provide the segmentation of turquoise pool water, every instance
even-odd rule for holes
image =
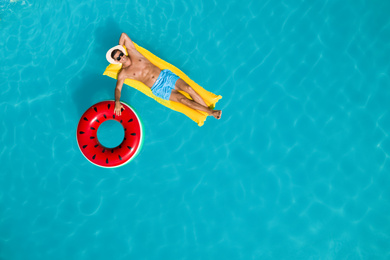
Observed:
[[[62,1],[0,0],[0,108],[0,259],[253,259],[389,259],[390,237],[390,88],[390,2],[375,0],[281,1],[193,1]],[[119,169],[102,169],[89,163],[79,151],[75,136],[78,120],[85,110],[99,101],[113,99],[115,80],[102,75],[106,66],[105,51],[117,43],[121,32],[127,32],[135,42],[180,68],[203,87],[224,97],[216,106],[224,111],[220,122],[210,117],[202,128],[183,115],[170,110],[128,87],[123,88],[122,98],[137,110],[144,123],[145,140],[142,152],[129,164]]]

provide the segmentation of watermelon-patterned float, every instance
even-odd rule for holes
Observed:
[[[79,147],[83,155],[92,163],[102,167],[111,168],[122,166],[132,160],[139,152],[142,146],[143,140],[143,136],[142,123],[134,110],[128,105],[122,102],[125,109],[122,111],[120,117],[114,114],[115,101],[103,101],[92,106],[83,114],[79,122],[77,130],[77,139]],[[120,145],[114,148],[108,148],[101,145],[97,137],[97,131],[100,125],[107,120],[115,120],[121,123],[124,129],[124,139]]]

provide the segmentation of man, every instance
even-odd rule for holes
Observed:
[[[122,68],[119,72],[115,91],[115,104],[114,113],[119,116],[121,115],[121,110],[123,107],[120,102],[121,90],[124,82],[127,78],[140,81],[150,88],[154,95],[163,99],[178,102],[193,109],[203,111],[216,118],[216,119],[220,119],[222,112],[221,110],[214,110],[210,109],[196,91],[183,80],[169,70],[160,70],[157,66],[153,65],[150,61],[137,51],[133,43],[127,34],[123,33],[122,34],[119,40],[119,46],[112,48],[108,51],[106,56],[109,63],[122,64]],[[193,100],[188,99],[177,90],[183,91],[189,94]],[[128,56],[125,55],[123,45],[127,48]]]

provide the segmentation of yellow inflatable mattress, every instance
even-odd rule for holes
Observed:
[[[205,102],[209,107],[214,108],[218,100],[222,98],[222,96],[214,94],[206,90],[200,86],[192,80],[185,74],[180,70],[174,66],[163,60],[159,58],[147,50],[141,47],[134,43],[136,49],[150,61],[162,70],[165,69],[169,69],[170,70],[182,79],[188,84],[202,97]],[[146,95],[154,99],[161,104],[171,109],[182,113],[186,115],[194,121],[200,126],[202,126],[207,117],[207,113],[200,111],[192,109],[180,103],[162,99],[156,96],[152,93],[151,89],[141,82],[136,80],[126,79],[124,83],[140,91]],[[106,69],[103,74],[116,79],[122,65],[120,64],[110,64]],[[191,99],[187,93],[179,91],[188,98]]]

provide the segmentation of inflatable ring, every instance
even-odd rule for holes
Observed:
[[[83,155],[92,163],[100,167],[111,168],[122,166],[134,159],[141,149],[143,141],[143,136],[142,123],[134,110],[129,105],[122,103],[125,108],[119,117],[114,114],[115,101],[103,101],[92,106],[82,115],[77,128],[77,137],[78,145]],[[101,145],[97,137],[97,131],[100,125],[107,120],[115,120],[121,123],[124,129],[125,133],[124,139],[120,145],[114,148],[108,148]]]

